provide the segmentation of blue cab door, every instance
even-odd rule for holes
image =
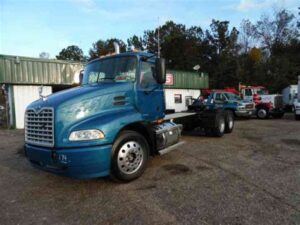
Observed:
[[[141,61],[139,67],[139,73],[137,77],[137,84],[136,86],[138,95],[137,96],[137,107],[142,115],[144,120],[151,121],[162,118],[164,117],[165,107],[163,85],[157,83],[155,79],[155,65],[153,62],[149,62]]]

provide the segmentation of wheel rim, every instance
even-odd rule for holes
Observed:
[[[141,167],[143,160],[143,150],[141,146],[138,142],[134,141],[129,141],[122,145],[118,154],[118,166],[121,171],[126,174],[130,174],[134,173]]]
[[[226,121],[222,120],[221,119],[219,127],[220,133],[224,133],[225,127],[225,122]]]
[[[258,111],[258,115],[261,119],[262,118],[266,117],[267,112],[265,111],[267,110],[261,109]]]

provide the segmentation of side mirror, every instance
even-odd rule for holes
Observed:
[[[155,64],[156,74],[156,81],[160,84],[164,84],[166,81],[166,74],[165,59],[161,58],[156,58]]]
[[[84,70],[81,70],[79,76],[79,85],[82,85],[83,81]]]

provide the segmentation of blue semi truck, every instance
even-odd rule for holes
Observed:
[[[166,115],[163,85],[166,79],[165,60],[153,54],[142,52],[126,52],[96,59],[88,63],[85,68],[82,82],[80,86],[53,94],[49,96],[43,96],[28,106],[25,113],[25,153],[32,165],[41,169],[55,173],[77,178],[89,178],[100,177],[109,175],[121,181],[130,181],[140,176],[145,170],[149,157],[166,153],[178,147],[184,143],[180,140],[182,129],[189,128],[202,127],[206,134],[219,137],[226,133],[230,133],[233,128],[233,119],[228,117],[222,109],[206,109]]]

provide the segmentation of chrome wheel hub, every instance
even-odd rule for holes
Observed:
[[[267,113],[266,110],[262,109],[261,108],[258,112],[258,116],[261,118],[264,118],[265,117]]]
[[[122,145],[118,154],[118,166],[121,171],[126,174],[131,174],[135,172],[141,167],[143,160],[143,151],[141,146],[138,142],[134,141],[129,141]]]

